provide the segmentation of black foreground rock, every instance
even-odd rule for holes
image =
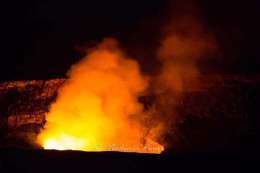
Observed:
[[[0,157],[0,173],[7,173],[15,172],[20,173],[32,173],[36,172],[38,173],[55,172],[59,173],[66,172],[70,173],[73,172],[192,172],[258,172],[259,169],[258,164],[258,153],[248,153],[244,152],[234,153],[230,152],[208,153],[171,153],[169,154],[165,153],[160,155],[127,153],[111,152],[88,152],[70,151],[24,150],[2,150]]]

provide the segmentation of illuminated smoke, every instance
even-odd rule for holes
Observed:
[[[65,83],[59,90],[56,102],[51,105],[50,111],[46,117],[47,122],[44,129],[38,137],[39,143],[46,149],[58,149],[62,150],[66,149],[92,151],[107,151],[111,150],[131,152],[158,153],[162,152],[162,146],[147,136],[146,129],[139,121],[144,116],[143,107],[138,101],[138,96],[144,92],[148,85],[146,77],[141,74],[138,63],[134,60],[127,57],[120,49],[117,42],[112,39],[106,39],[94,49],[93,49],[79,62],[73,66],[68,73],[68,79]]]
[[[153,117],[157,117],[153,120],[160,128],[160,132],[159,139],[166,133],[174,133],[177,121],[178,122],[184,119],[175,111],[184,93],[188,91],[189,89],[198,87],[200,72],[198,65],[200,61],[208,57],[209,54],[217,52],[217,46],[215,38],[213,34],[209,32],[201,17],[198,9],[195,5],[189,2],[189,4],[182,3],[178,3],[174,5],[173,13],[170,19],[165,26],[162,27],[162,36],[157,53],[157,57],[161,64],[161,68],[158,74],[153,79],[153,84],[152,89],[156,96],[156,102],[152,110]]]
[[[161,64],[161,68],[156,76],[149,76],[150,82],[147,77],[141,74],[138,63],[134,60],[127,57],[118,46],[118,43],[112,39],[106,39],[100,44],[90,51],[87,54],[80,62],[72,66],[68,74],[68,79],[62,87],[60,88],[56,102],[52,104],[49,112],[46,118],[47,122],[44,129],[41,133],[38,138],[39,143],[46,149],[67,149],[91,151],[106,151],[110,150],[136,152],[149,153],[160,153],[164,147],[157,142],[163,142],[163,136],[168,133],[175,133],[170,130],[175,130],[176,123],[182,119],[176,111],[178,103],[184,93],[190,88],[196,87],[200,73],[198,66],[199,61],[204,59],[209,54],[217,51],[217,45],[214,37],[203,23],[199,13],[196,7],[191,5],[187,6],[183,5],[175,7],[174,13],[166,25],[162,27],[162,35],[159,48],[158,47],[156,56]],[[138,97],[146,93],[155,95],[155,103],[150,107],[148,111],[144,112],[142,104],[138,102]],[[148,87],[150,92],[147,92]]]

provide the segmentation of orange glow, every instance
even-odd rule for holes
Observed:
[[[105,41],[92,51],[78,63],[72,67],[68,74],[69,78],[59,90],[56,102],[51,105],[50,110],[46,117],[46,122],[45,127],[38,137],[38,142],[46,149],[69,150],[100,151],[117,151],[147,153],[161,153],[163,146],[158,143],[153,139],[156,134],[147,133],[148,130],[140,123],[143,116],[148,116],[144,114],[142,105],[138,101],[138,96],[144,92],[147,87],[147,79],[141,73],[137,62],[126,57],[119,49],[116,42],[110,39]]]

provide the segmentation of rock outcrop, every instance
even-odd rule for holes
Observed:
[[[0,83],[0,139],[1,137],[0,147],[8,147],[13,145],[17,146],[18,145],[23,147],[25,145],[27,146],[28,141],[33,141],[39,131],[43,126],[45,122],[45,115],[48,110],[50,104],[55,100],[57,93],[58,88],[62,85],[65,79],[54,79],[45,81],[44,80],[22,81],[16,81]]]

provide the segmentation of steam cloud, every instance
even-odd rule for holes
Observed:
[[[207,30],[199,16],[198,12],[194,6],[188,6],[188,8],[181,8],[182,12],[177,11],[162,30],[162,38],[160,42],[161,46],[157,49],[157,58],[161,64],[161,68],[156,76],[150,76],[148,83],[147,77],[141,74],[138,63],[134,60],[127,57],[120,49],[116,40],[112,39],[106,39],[100,44],[89,52],[82,60],[73,66],[68,73],[69,78],[64,85],[59,91],[57,101],[51,106],[50,111],[47,116],[47,123],[44,129],[39,136],[39,141],[45,148],[68,149],[95,150],[108,150],[111,145],[130,147],[128,151],[143,152],[150,152],[142,149],[146,146],[163,149],[157,141],[163,142],[162,137],[165,133],[169,133],[170,127],[175,127],[177,121],[183,118],[178,116],[175,110],[177,104],[183,93],[192,85],[196,85],[200,73],[197,64],[200,60],[206,57],[208,53],[217,51],[216,42],[213,35],[207,32]],[[155,104],[144,113],[143,106],[138,100],[139,96],[148,90],[149,87],[150,94],[155,95]],[[162,152],[158,150],[153,152]]]
[[[50,111],[47,115],[47,123],[39,138],[40,143],[47,149],[75,149],[91,151],[113,150],[122,151],[145,152],[161,152],[162,147],[155,151],[149,151],[154,147],[160,146],[145,136],[145,129],[137,120],[143,115],[143,107],[138,101],[138,97],[147,87],[147,79],[140,72],[138,63],[134,60],[126,57],[123,52],[119,49],[117,42],[113,39],[106,39],[95,48],[85,57],[71,68],[68,74],[69,79],[65,83],[63,87],[59,90],[58,97],[55,103],[51,106]],[[151,147],[145,149],[143,147]]]
[[[153,92],[156,96],[156,102],[153,108],[153,113],[156,118],[155,120],[160,127],[160,138],[166,134],[164,133],[175,133],[168,130],[170,129],[174,131],[176,127],[176,123],[184,118],[179,116],[175,109],[183,94],[190,88],[194,88],[199,87],[198,83],[198,79],[200,75],[200,70],[198,66],[199,61],[204,59],[211,53],[215,53],[217,50],[217,45],[213,33],[209,33],[206,27],[203,23],[198,10],[195,5],[189,2],[189,4],[183,3],[179,3],[175,4],[176,8],[175,12],[171,17],[170,21],[162,28],[162,38],[160,42],[161,46],[158,48],[157,55],[158,60],[161,62],[162,66],[157,76],[154,77],[153,86]]]

